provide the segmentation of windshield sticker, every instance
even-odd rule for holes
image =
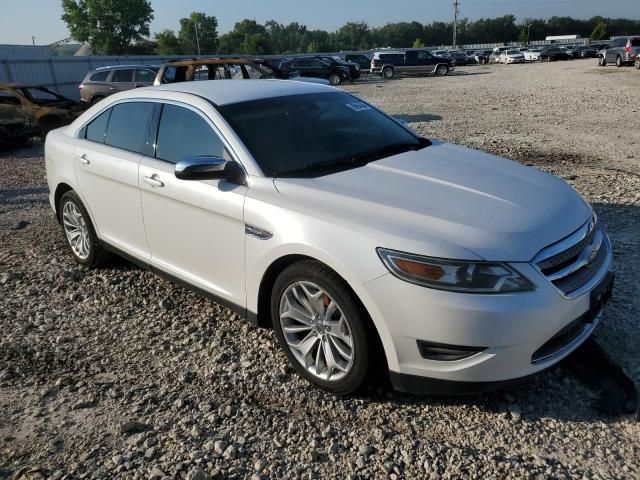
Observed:
[[[350,103],[346,104],[346,106],[357,112],[371,109],[371,107],[361,102],[357,102],[353,103]]]

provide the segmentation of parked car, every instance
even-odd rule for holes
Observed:
[[[540,54],[542,50],[541,48],[531,48],[524,52],[523,52],[525,60],[531,62],[535,61],[539,61]]]
[[[477,51],[476,50],[474,58],[476,63],[480,64],[484,64],[489,63],[489,58],[492,53],[492,50],[488,49],[487,50],[483,50]]]
[[[300,376],[334,394],[349,394],[365,386],[370,374],[382,378],[388,370],[393,386],[402,391],[445,393],[490,389],[548,368],[566,357],[590,336],[600,320],[602,307],[611,294],[614,276],[610,241],[589,204],[564,181],[547,173],[488,154],[421,137],[375,107],[346,92],[315,84],[249,80],[237,82],[194,82],[121,92],[92,107],[69,127],[52,132],[45,143],[46,174],[52,206],[74,259],[86,268],[101,265],[110,250],[223,304],[259,325],[273,328],[285,354]]]
[[[44,87],[20,83],[0,83],[0,105],[12,105],[18,108],[31,119],[33,124],[39,130],[39,135],[43,137],[51,130],[69,124],[86,108],[78,102],[69,99]]]
[[[525,63],[525,57],[523,53],[518,49],[510,49],[512,50],[507,50],[501,53],[498,62],[501,63],[506,64]]]
[[[0,147],[5,148],[12,148],[26,145],[30,142],[32,137],[37,135],[38,133],[31,118],[24,113],[17,106],[8,104],[0,104]]]
[[[640,37],[621,37],[613,40],[609,45],[605,47],[599,61],[599,66],[605,66],[609,63],[615,63],[616,66],[620,67],[626,65],[633,65],[635,60],[636,55],[640,53]]]
[[[598,50],[593,47],[594,46],[585,45],[581,46],[576,49],[575,54],[577,58],[593,58],[597,56],[597,54]]]
[[[324,78],[328,80],[331,85],[338,85],[344,82],[351,81],[350,68],[339,64],[330,64],[322,60],[315,58],[295,58],[282,60],[276,68],[285,75],[298,75],[302,77]]]
[[[570,60],[572,57],[564,50],[558,47],[555,47],[547,47],[541,50],[539,57],[540,62],[546,61],[547,62],[561,60]]]
[[[457,50],[452,50],[448,52],[448,58],[450,58],[451,59],[454,66],[463,66],[467,64],[469,60],[465,52]]]
[[[371,72],[379,74],[386,79],[390,79],[399,74],[433,74],[439,76],[444,76],[455,69],[455,65],[452,59],[436,56],[427,50],[417,49],[400,51],[387,51],[375,52],[371,64]]]
[[[370,69],[371,57],[364,54],[345,54],[344,57],[345,61],[355,63],[360,66],[361,71],[367,71]]]
[[[112,66],[100,67],[89,72],[79,86],[81,101],[91,104],[95,103],[114,93],[140,87],[153,85],[156,76],[159,69],[158,65],[120,65]]]
[[[557,48],[559,48],[563,51],[568,55],[569,59],[572,59],[577,58],[577,54],[575,50],[571,47],[565,46],[560,46]]]
[[[357,80],[361,75],[361,69],[358,63],[344,61],[340,57],[332,56],[316,56],[316,58],[320,60],[327,64],[334,66],[340,66],[345,67],[349,69],[350,75],[351,80]]]
[[[160,66],[154,81],[154,85],[183,82],[187,81],[233,79],[257,79],[272,78],[276,73],[267,70],[257,64],[256,59],[236,58],[204,58],[200,59],[191,59],[171,61]]]

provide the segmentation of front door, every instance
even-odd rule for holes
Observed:
[[[140,181],[144,222],[151,252],[151,265],[235,305],[246,306],[244,267],[244,243],[245,237],[243,211],[246,187],[222,180],[190,181],[177,179],[174,173],[175,164],[185,158],[202,155],[217,156],[231,160],[223,141],[211,122],[203,113],[190,107],[172,104],[163,104],[158,127],[155,156],[144,156],[140,170]]]
[[[141,260],[148,261],[149,253],[143,222],[140,190],[138,184],[138,171],[142,156],[148,147],[147,140],[154,104],[146,102],[127,102],[116,105],[99,115],[82,130],[82,138],[75,147],[75,168],[77,182],[95,222],[100,238],[111,245]]]

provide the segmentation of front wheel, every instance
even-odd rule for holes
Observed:
[[[635,62],[635,68],[640,70],[640,54],[639,54],[636,59]]]
[[[95,232],[88,213],[77,194],[72,191],[68,191],[62,196],[58,206],[58,210],[59,220],[65,234],[66,239],[76,262],[87,267],[92,268],[99,266],[108,258],[108,253],[103,247]]]
[[[334,394],[343,395],[354,393],[364,385],[371,360],[371,344],[366,324],[367,318],[353,293],[344,280],[332,270],[318,262],[310,260],[293,264],[282,272],[277,279],[272,292],[271,311],[275,333],[285,354],[298,373],[309,382]]]
[[[336,73],[331,73],[329,77],[329,81],[331,85],[339,85],[341,82],[341,76]]]
[[[449,70],[449,68],[445,65],[439,65],[438,67],[437,65],[435,72],[436,76],[445,76],[448,74]]]
[[[606,61],[604,56],[600,56],[598,62],[599,66],[606,66]]]

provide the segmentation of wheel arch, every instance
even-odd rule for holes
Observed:
[[[358,304],[357,306],[366,316],[369,333],[374,344],[373,348],[379,358],[384,358],[388,367],[389,359],[396,359],[395,350],[391,341],[388,331],[381,332],[382,326],[374,320],[374,316],[358,291],[343,274],[325,262],[306,254],[294,253],[282,256],[271,262],[262,276],[258,291],[257,312],[253,319],[258,326],[265,328],[273,328],[270,305],[272,291],[277,277],[288,267],[301,261],[311,260],[319,263],[330,269],[343,280],[351,291]]]
[[[99,227],[95,219],[92,211],[86,200],[79,189],[75,188],[72,182],[70,182],[65,179],[61,179],[57,183],[54,193],[52,206],[57,220],[60,222],[59,207],[60,200],[65,193],[72,191],[79,197],[84,207],[89,215],[89,218],[92,224],[98,238],[101,238]]]
[[[57,185],[54,195],[54,205],[56,216],[60,222],[59,207],[60,201],[63,195],[69,191],[75,191],[68,183],[62,182]],[[85,207],[86,209],[86,204]]]

